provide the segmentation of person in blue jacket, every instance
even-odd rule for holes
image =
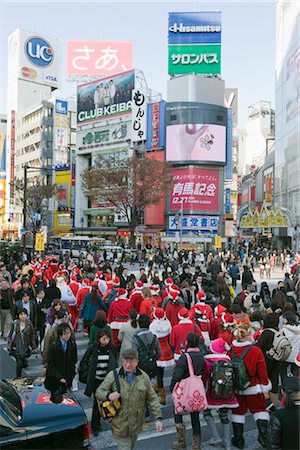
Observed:
[[[90,328],[95,317],[97,310],[103,310],[106,314],[108,310],[108,306],[103,302],[98,290],[98,286],[96,285],[92,285],[91,292],[86,294],[83,306],[81,310],[81,317],[84,322],[84,328],[88,330],[88,334],[90,334]]]

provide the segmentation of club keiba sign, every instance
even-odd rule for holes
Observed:
[[[78,86],[77,95],[77,123],[82,124],[92,122],[96,122],[105,119],[126,114],[131,113],[132,109],[132,91],[134,88],[134,82],[135,80],[134,71],[129,71],[112,77],[102,78],[102,79]]]

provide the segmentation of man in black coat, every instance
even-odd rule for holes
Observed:
[[[72,331],[70,326],[66,323],[63,323],[57,326],[57,332],[58,338],[49,346],[48,355],[48,361],[46,377],[53,377],[70,389],[75,375],[75,367],[77,360],[77,347],[75,341],[71,339]]]
[[[36,331],[37,325],[37,306],[35,301],[30,299],[30,292],[25,290],[22,295],[21,300],[17,301],[14,306],[14,318],[17,319],[19,313],[24,307],[27,311],[27,316],[28,318],[32,323]]]

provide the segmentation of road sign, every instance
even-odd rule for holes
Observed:
[[[222,247],[222,241],[221,236],[217,235],[216,237],[215,235],[215,248],[218,249],[216,248],[221,249]]]
[[[45,246],[44,243],[44,234],[42,233],[38,233],[36,234],[35,245],[35,250],[38,251],[44,251]]]

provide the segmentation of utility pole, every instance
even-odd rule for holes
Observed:
[[[27,204],[27,174],[28,166],[26,162],[24,165],[24,188],[23,207],[23,230],[27,229],[26,228],[27,218],[26,210]],[[23,237],[23,251],[25,251],[26,243],[26,235],[24,230]]]

